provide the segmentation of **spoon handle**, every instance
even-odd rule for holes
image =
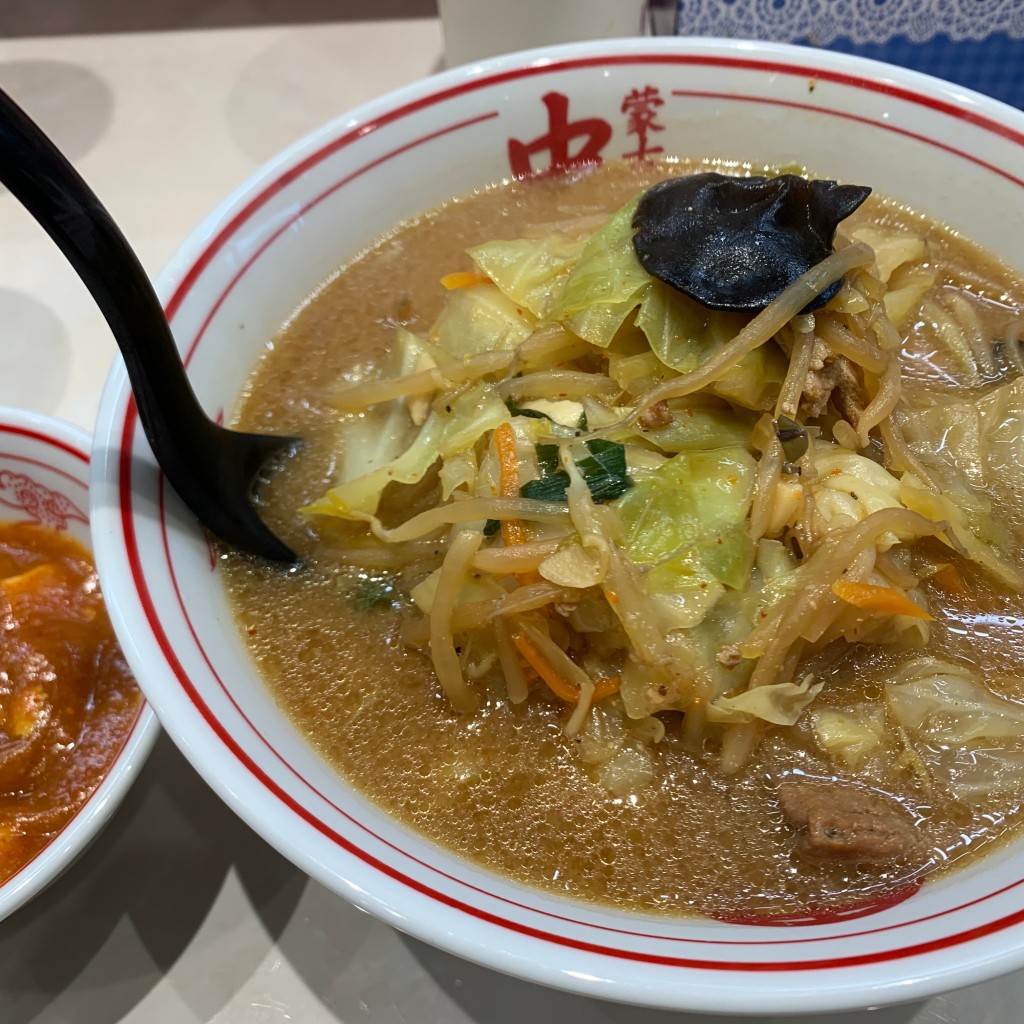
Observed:
[[[7,95],[0,90],[0,179],[58,245],[94,298],[109,325],[123,357],[142,426],[157,461],[173,488],[205,527],[237,547],[272,560],[295,563],[296,556],[262,521],[252,505],[253,480],[269,458],[299,443],[299,439],[274,435],[241,433],[218,426],[206,416],[194,394],[160,303],[141,264],[103,205],[53,143]]]
[[[123,355],[145,433],[159,461],[174,485],[182,447],[194,456],[203,449],[204,421],[208,422],[191,388],[161,306],[141,264],[106,209],[64,156],[7,94],[0,90],[0,180],[37,220],[63,252],[96,301]],[[172,438],[164,425],[171,422],[184,433]]]

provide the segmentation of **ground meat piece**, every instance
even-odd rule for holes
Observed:
[[[854,364],[845,357],[837,356],[836,365],[835,384],[832,395],[832,401],[844,418],[855,428],[859,426],[860,419],[867,405],[867,401],[862,382]]]
[[[656,430],[667,426],[674,422],[674,416],[666,401],[660,401],[655,403],[638,417],[638,424],[642,430]]]
[[[720,664],[727,668],[732,668],[739,664],[743,661],[743,657],[737,645],[732,644],[723,646],[718,652],[717,659]]]
[[[861,416],[867,403],[861,379],[854,364],[843,355],[829,355],[818,368],[812,363],[807,375],[801,402],[801,411],[806,418],[821,416],[831,398],[841,414],[852,426],[857,427]]]
[[[777,793],[780,808],[788,824],[798,832],[797,851],[809,858],[858,862],[914,861],[921,858],[924,844],[908,815],[898,804],[883,795],[851,784],[787,778],[779,787]]]

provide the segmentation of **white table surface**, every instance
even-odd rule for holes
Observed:
[[[458,960],[378,923],[305,877],[226,809],[163,736],[126,803],[91,851],[48,891],[0,925],[0,1020],[3,1024],[104,1023],[369,1022],[373,1024],[695,1024],[697,1017],[619,1006],[546,990]],[[27,108],[70,156],[108,207],[153,274],[187,232],[224,194],[281,147],[344,109],[442,66],[443,38],[427,0],[290,0],[0,0],[0,85]],[[0,189],[0,404],[27,405],[91,428],[104,378],[116,347],[86,292],[35,223]],[[1021,1024],[1024,978],[1022,973],[923,1002],[826,1018],[846,1024]]]

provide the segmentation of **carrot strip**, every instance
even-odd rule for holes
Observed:
[[[578,688],[559,674],[526,635],[517,632],[512,635],[513,642],[519,652],[531,667],[557,697],[567,703],[577,704],[581,695]],[[622,683],[619,676],[613,676],[596,681],[592,700],[597,701],[609,696],[617,691]]]
[[[969,588],[957,568],[952,563],[945,563],[929,577],[944,590],[948,593],[961,596],[969,594]]]
[[[579,699],[579,691],[556,671],[528,637],[518,632],[513,634],[513,642],[517,649],[530,666],[559,698],[568,703],[576,703]]]
[[[507,421],[494,430],[493,435],[499,462],[499,482],[502,497],[519,497],[520,489],[519,459],[514,429]],[[528,539],[524,525],[520,520],[503,520],[501,524],[502,536],[506,547],[525,543]]]
[[[901,615],[933,621],[933,616],[900,591],[892,588],[846,580],[839,580],[832,585],[832,592],[842,600],[856,607],[880,614]]]
[[[439,281],[444,288],[450,291],[474,286],[479,284],[488,283],[490,279],[486,275],[475,272],[455,272],[444,275]]]

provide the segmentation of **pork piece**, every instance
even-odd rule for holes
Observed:
[[[905,810],[892,800],[878,793],[851,784],[789,778],[783,781],[777,791],[779,806],[788,824],[798,833],[797,851],[811,859],[871,863],[920,860],[924,851],[924,843]]]
[[[840,355],[829,355],[822,360],[813,360],[805,382],[800,409],[806,418],[821,416],[828,404],[830,397],[843,418],[856,428],[867,403],[861,379],[855,366],[847,357]]]

